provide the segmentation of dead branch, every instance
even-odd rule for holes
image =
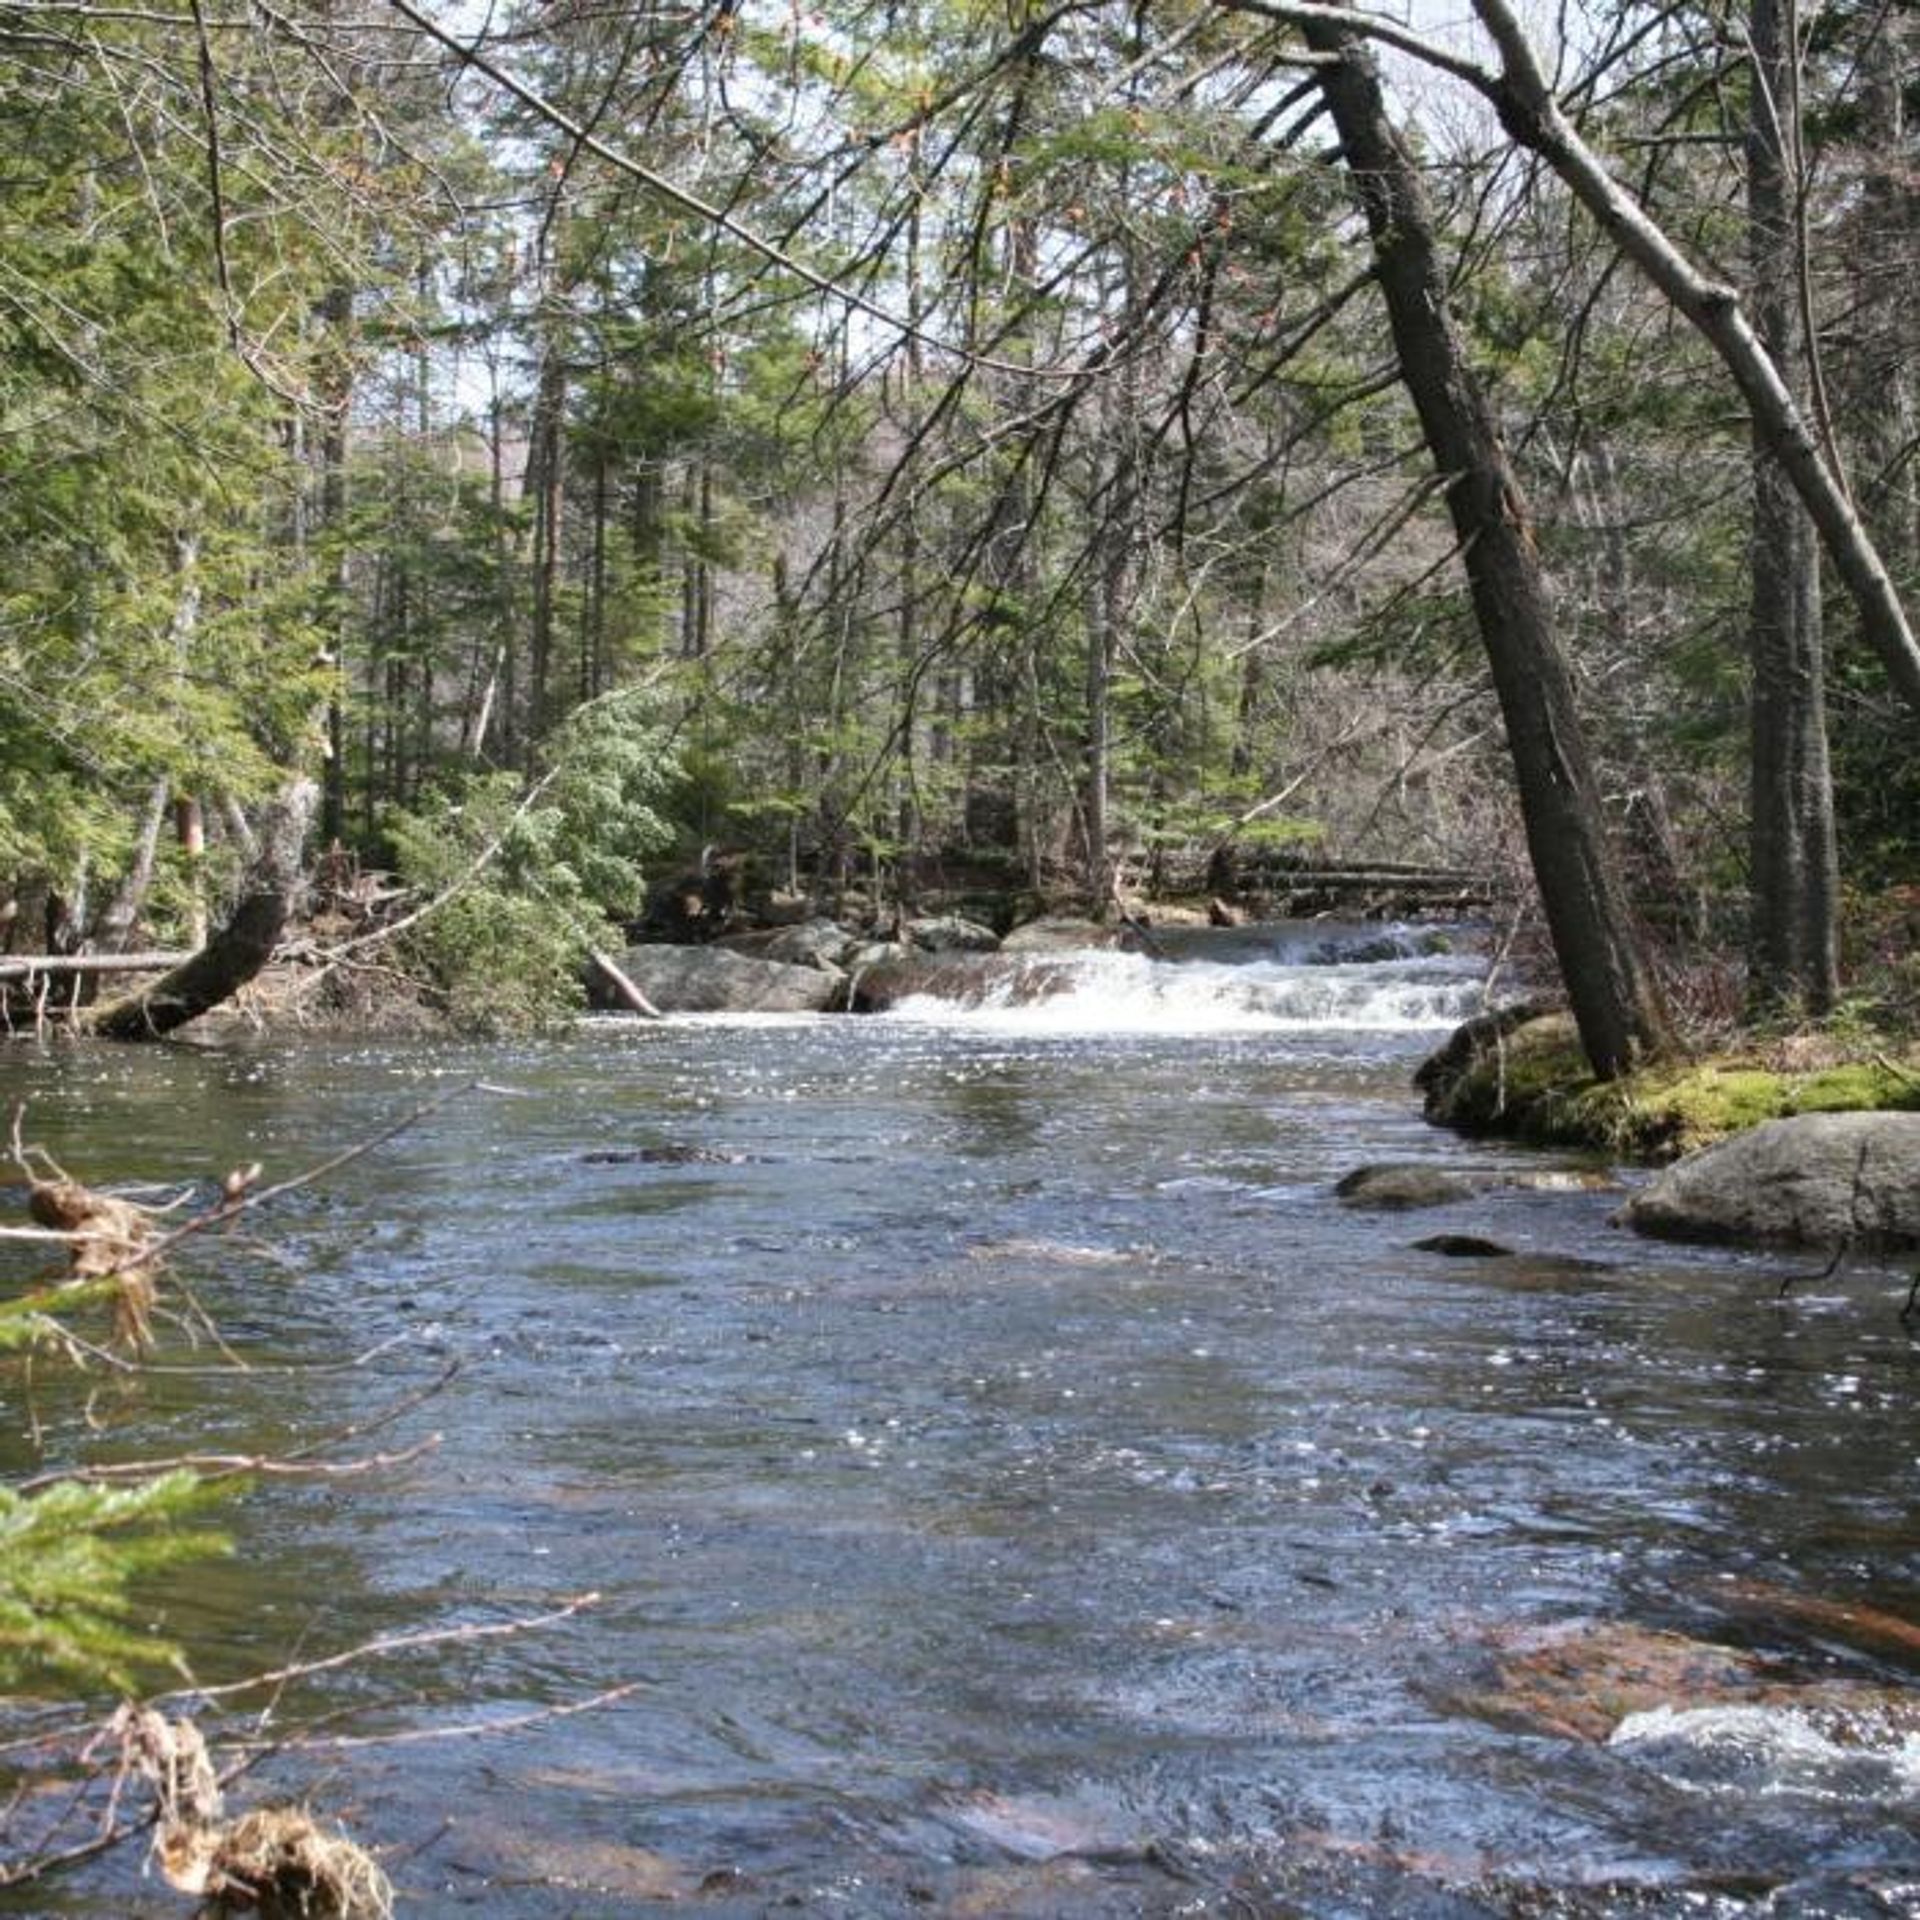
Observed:
[[[164,1458],[105,1464],[41,1474],[15,1483],[15,1491],[32,1493],[53,1485],[74,1483],[97,1484],[143,1480],[162,1473],[181,1470],[191,1471],[206,1481],[240,1476],[299,1479],[348,1479],[391,1470],[410,1463],[436,1450],[444,1437],[437,1432],[412,1445],[393,1452],[371,1454],[344,1461],[300,1461],[287,1456],[188,1453]]]
[[[299,1878],[316,1864],[311,1850],[319,1830],[304,1812],[286,1826],[266,1827],[266,1809],[223,1823],[217,1817],[225,1791],[264,1762],[284,1754],[440,1738],[481,1737],[601,1708],[641,1689],[634,1681],[581,1700],[479,1723],[328,1740],[252,1740],[225,1748],[217,1768],[196,1723],[166,1711],[265,1690],[276,1694],[292,1681],[414,1649],[511,1637],[557,1625],[599,1602],[599,1594],[587,1592],[542,1615],[376,1638],[344,1652],[219,1686],[174,1690],[139,1705],[125,1704],[105,1723],[35,1735],[0,1751],[51,1750],[70,1745],[87,1775],[76,1783],[73,1804],[55,1817],[49,1832],[57,1836],[110,1774],[107,1800],[95,1832],[72,1846],[0,1862],[0,1890],[35,1882],[60,1869],[97,1857],[141,1834],[159,1828],[161,1866],[176,1887],[219,1895],[212,1875],[223,1872],[231,1896],[258,1882],[257,1871],[269,1857]],[[311,1907],[295,1904],[279,1909],[372,1917],[389,1911],[380,1905]],[[122,1811],[125,1787],[136,1776],[152,1789],[151,1803],[137,1812]],[[357,1876],[368,1857],[355,1847],[351,1862],[330,1852],[322,1856]],[[173,1877],[197,1872],[204,1867],[209,1876],[204,1888]],[[320,1835],[330,1849],[338,1838]]]
[[[468,1623],[460,1626],[381,1636],[342,1652],[220,1685],[179,1689],[155,1697],[151,1704],[225,1699],[269,1689],[280,1689],[290,1682],[399,1653],[459,1643],[510,1638],[557,1625],[597,1605],[603,1597],[598,1591],[589,1591],[548,1612],[494,1623]]]
[[[188,1220],[156,1243],[155,1255],[163,1254],[188,1237],[225,1222],[323,1178],[392,1139],[465,1094],[476,1091],[478,1082],[468,1082],[433,1097],[367,1138],[286,1179],[254,1191],[250,1178],[259,1172],[258,1166],[229,1175],[220,1202]]]
[[[648,1683],[631,1680],[578,1701],[561,1703],[512,1715],[448,1726],[405,1729],[386,1734],[334,1736],[310,1740],[295,1739],[262,1744],[262,1750],[277,1753],[304,1753],[335,1752],[453,1740],[487,1737],[598,1710],[641,1692]]]

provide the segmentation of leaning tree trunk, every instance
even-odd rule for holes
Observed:
[[[1534,875],[1583,1047],[1596,1075],[1613,1079],[1670,1039],[1661,1001],[1632,926],[1626,895],[1607,842],[1598,789],[1589,766],[1570,673],[1558,636],[1519,488],[1486,396],[1468,363],[1451,315],[1433,215],[1415,161],[1388,118],[1376,65],[1348,28],[1317,20],[1304,27],[1310,45],[1329,60],[1316,69],[1368,227],[1401,374],[1438,470],[1464,557],[1475,614],[1504,718]]]
[[[1618,246],[1715,350],[1750,408],[1755,433],[1779,463],[1818,529],[1835,570],[1857,608],[1863,636],[1875,650],[1903,701],[1920,713],[1920,646],[1892,578],[1859,511],[1830,466],[1805,416],[1733,290],[1696,269],[1663,230],[1613,178],[1573,125],[1554,94],[1532,43],[1507,0],[1473,0],[1474,9],[1500,53],[1504,69],[1491,95],[1503,127],[1514,140],[1542,157]]]
[[[95,930],[95,942],[101,951],[114,955],[127,950],[146,901],[171,800],[170,782],[163,776],[152,788],[142,819],[132,863],[103,910]]]
[[[193,956],[138,992],[97,1009],[81,1023],[83,1031],[111,1039],[138,1040],[162,1037],[231,998],[267,964],[282,933],[301,883],[303,848],[320,801],[319,787],[302,779],[288,788],[269,810],[258,831],[259,851],[245,878],[237,904],[225,922]]]
[[[1749,994],[1756,1007],[1828,1012],[1838,995],[1838,855],[1826,724],[1819,546],[1815,528],[1761,430],[1754,433],[1750,616],[1751,694]],[[1753,78],[1747,135],[1749,240],[1754,326],[1784,378],[1804,363],[1807,341],[1801,306],[1803,261],[1795,199],[1799,181],[1797,58],[1782,0],[1751,0],[1750,33]]]

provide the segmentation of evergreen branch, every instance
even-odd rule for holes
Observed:
[[[387,0],[392,9],[473,71],[488,79],[578,145],[662,199],[745,246],[753,254],[814,290],[877,322],[892,334],[972,366],[1025,377],[1049,377],[1046,371],[988,358],[936,333],[851,287],[843,277],[821,272],[763,236],[735,214],[702,198],[597,136],[548,97],[433,20],[409,0]],[[1054,377],[1079,378],[1076,369]]]

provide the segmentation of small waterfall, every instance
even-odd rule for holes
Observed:
[[[1273,1030],[1420,1031],[1450,1028],[1482,1008],[1485,965],[1467,932],[1389,927],[1340,928],[1310,922],[1224,930],[1183,930],[1153,937],[1154,950],[987,955],[946,963],[892,1003],[882,1018],[979,1026],[1030,1033],[1194,1033]]]

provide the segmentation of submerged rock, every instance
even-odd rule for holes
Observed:
[[[1556,1625],[1497,1631],[1486,1651],[1492,1667],[1480,1682],[1446,1696],[1446,1705],[1522,1731],[1595,1742],[1643,1740],[1660,1730],[1658,1715],[1728,1708],[1792,1715],[1836,1743],[1901,1746],[1920,1734],[1920,1700],[1908,1689],[1843,1678],[1811,1677],[1781,1659],[1627,1621],[1570,1621]]]
[[[625,972],[661,1012],[819,1012],[828,1010],[845,991],[840,979],[814,968],[749,957],[722,948],[651,945],[629,948],[622,962]]]
[[[1347,1206],[1358,1209],[1391,1211],[1414,1210],[1470,1198],[1478,1190],[1472,1181],[1440,1167],[1418,1164],[1389,1164],[1360,1167],[1337,1181],[1334,1192]]]
[[[1920,1114],[1899,1112],[1808,1114],[1769,1122],[1679,1161],[1628,1202],[1619,1217],[1636,1231],[1658,1237],[1707,1242],[1832,1247],[1844,1241],[1861,1250],[1898,1251],[1920,1247]]]
[[[614,1148],[590,1150],[579,1156],[584,1164],[601,1165],[732,1165],[744,1163],[748,1156],[736,1152],[684,1144],[668,1144],[636,1148]]]
[[[1561,1192],[1603,1191],[1617,1184],[1608,1172],[1588,1168],[1445,1167],[1430,1163],[1378,1163],[1353,1170],[1336,1183],[1335,1194],[1350,1208],[1387,1211],[1411,1210],[1442,1205],[1504,1189]]]
[[[1495,1241],[1474,1235],[1449,1233],[1430,1236],[1414,1243],[1412,1249],[1451,1258],[1475,1258],[1488,1259],[1513,1257],[1514,1249]]]

